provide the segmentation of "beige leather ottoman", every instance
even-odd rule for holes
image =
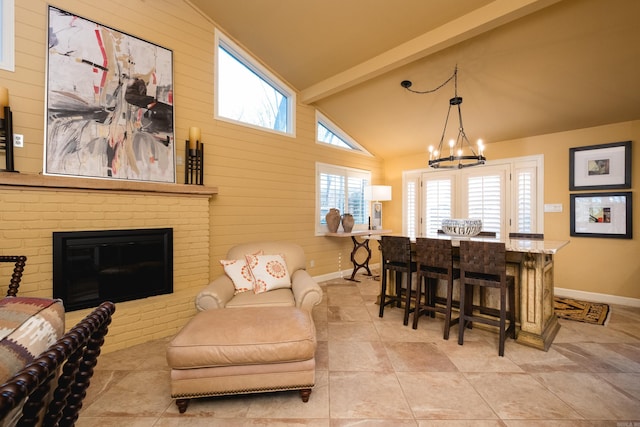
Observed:
[[[173,339],[167,349],[167,361],[171,371],[171,397],[175,398],[180,413],[184,413],[191,398],[212,396],[288,390],[299,390],[303,401],[307,402],[315,382],[315,361],[316,339],[315,327],[310,312],[293,307],[248,307],[244,308],[215,309],[198,312]]]

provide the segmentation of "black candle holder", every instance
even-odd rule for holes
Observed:
[[[6,169],[0,169],[0,171],[9,172],[19,172],[14,169],[13,134],[12,113],[9,106],[4,106],[4,119],[0,119],[0,151],[5,151]]]
[[[203,169],[204,163],[203,152],[204,148],[202,143],[200,141],[196,141],[196,145],[195,149],[190,148],[189,140],[186,140],[185,149],[186,158],[185,167],[185,184],[192,184],[203,185]]]

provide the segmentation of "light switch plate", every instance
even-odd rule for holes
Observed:
[[[563,210],[563,205],[561,204],[545,204],[544,207],[544,212],[562,212]]]

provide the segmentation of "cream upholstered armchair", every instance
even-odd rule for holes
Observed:
[[[220,260],[226,272],[215,279],[196,296],[196,308],[201,311],[208,309],[271,306],[292,306],[309,311],[322,300],[322,290],[306,270],[305,252],[300,245],[289,242],[254,242],[234,246],[228,251],[225,260]]]

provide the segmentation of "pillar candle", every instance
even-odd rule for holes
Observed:
[[[8,89],[5,87],[0,87],[0,119],[4,119],[4,108],[5,106],[9,106],[9,96]]]
[[[190,149],[196,149],[196,142],[201,140],[201,132],[200,128],[196,127],[190,127],[189,132],[189,145]]]

